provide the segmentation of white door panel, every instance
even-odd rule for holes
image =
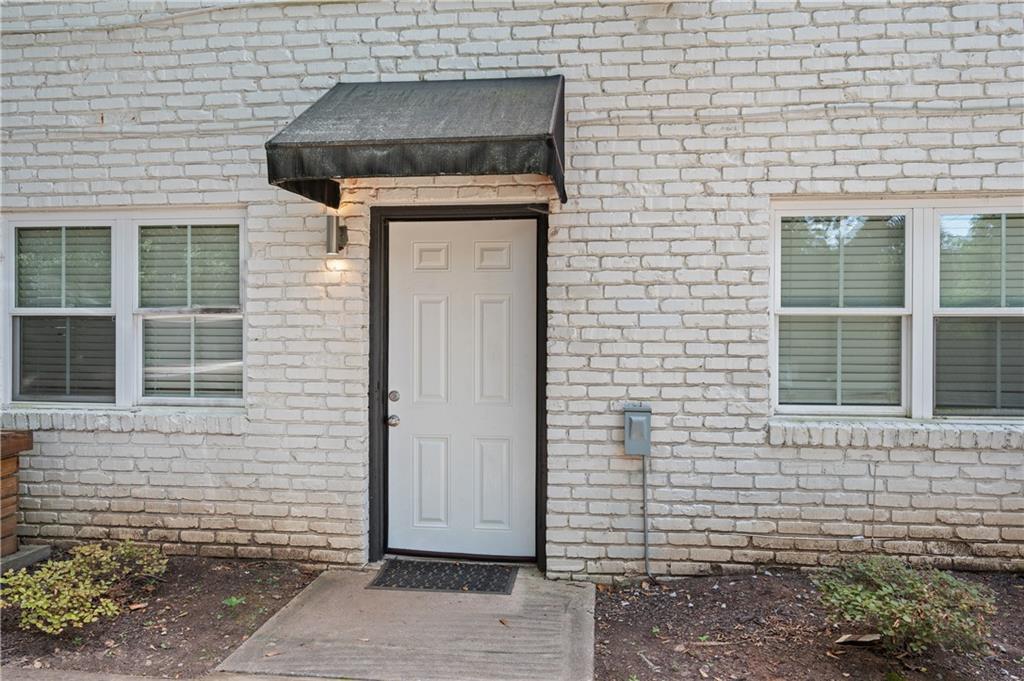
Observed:
[[[399,416],[400,424],[388,429],[388,544],[391,549],[444,553],[527,557],[535,554],[535,442],[536,222],[530,219],[396,222],[389,223],[389,306],[388,391],[398,391],[400,400],[388,403],[389,414]]]

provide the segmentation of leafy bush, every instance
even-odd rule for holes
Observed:
[[[166,569],[167,560],[157,549],[141,547],[129,541],[110,545],[94,544],[79,546],[71,549],[72,559],[81,562],[91,574],[102,580],[117,583],[127,582],[131,585],[149,581],[163,574]]]
[[[920,653],[934,645],[961,652],[983,649],[989,630],[984,616],[995,613],[993,595],[987,587],[963,581],[946,572],[932,569],[916,570],[895,558],[877,556],[855,560],[840,568],[817,575],[813,580],[821,593],[822,602],[831,618],[865,625],[878,632],[884,647],[891,653]]]
[[[140,547],[130,542],[110,545],[92,544],[74,548],[67,560],[50,560],[31,573],[23,569],[0,578],[0,607],[17,606],[20,611],[20,626],[24,629],[36,629],[48,634],[59,634],[69,627],[80,628],[103,617],[114,617],[121,611],[121,604],[141,583],[150,581],[162,575],[168,562],[157,549]]]

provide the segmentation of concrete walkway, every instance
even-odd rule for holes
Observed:
[[[273,617],[217,668],[220,672],[325,678],[394,681],[591,681],[593,674],[593,632],[594,588],[592,584],[549,581],[531,567],[520,569],[512,595],[366,590],[375,572],[329,571],[319,577]],[[236,681],[226,674],[224,681]]]
[[[148,677],[107,673],[87,672],[63,670],[27,668],[21,668],[8,665],[0,668],[0,680],[5,681],[157,681],[160,677]],[[266,675],[236,674],[217,672],[202,677],[195,681],[324,681],[322,677],[271,676]]]

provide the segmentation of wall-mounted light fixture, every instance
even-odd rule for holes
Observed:
[[[340,254],[348,243],[348,231],[340,216],[330,215],[327,218],[327,246],[326,250],[328,254]]]

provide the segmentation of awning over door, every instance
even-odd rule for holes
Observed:
[[[365,83],[339,83],[266,143],[269,183],[337,208],[341,193],[335,178],[513,174],[543,174],[552,178],[562,202],[566,201],[564,182],[564,77],[547,77],[444,81]]]

